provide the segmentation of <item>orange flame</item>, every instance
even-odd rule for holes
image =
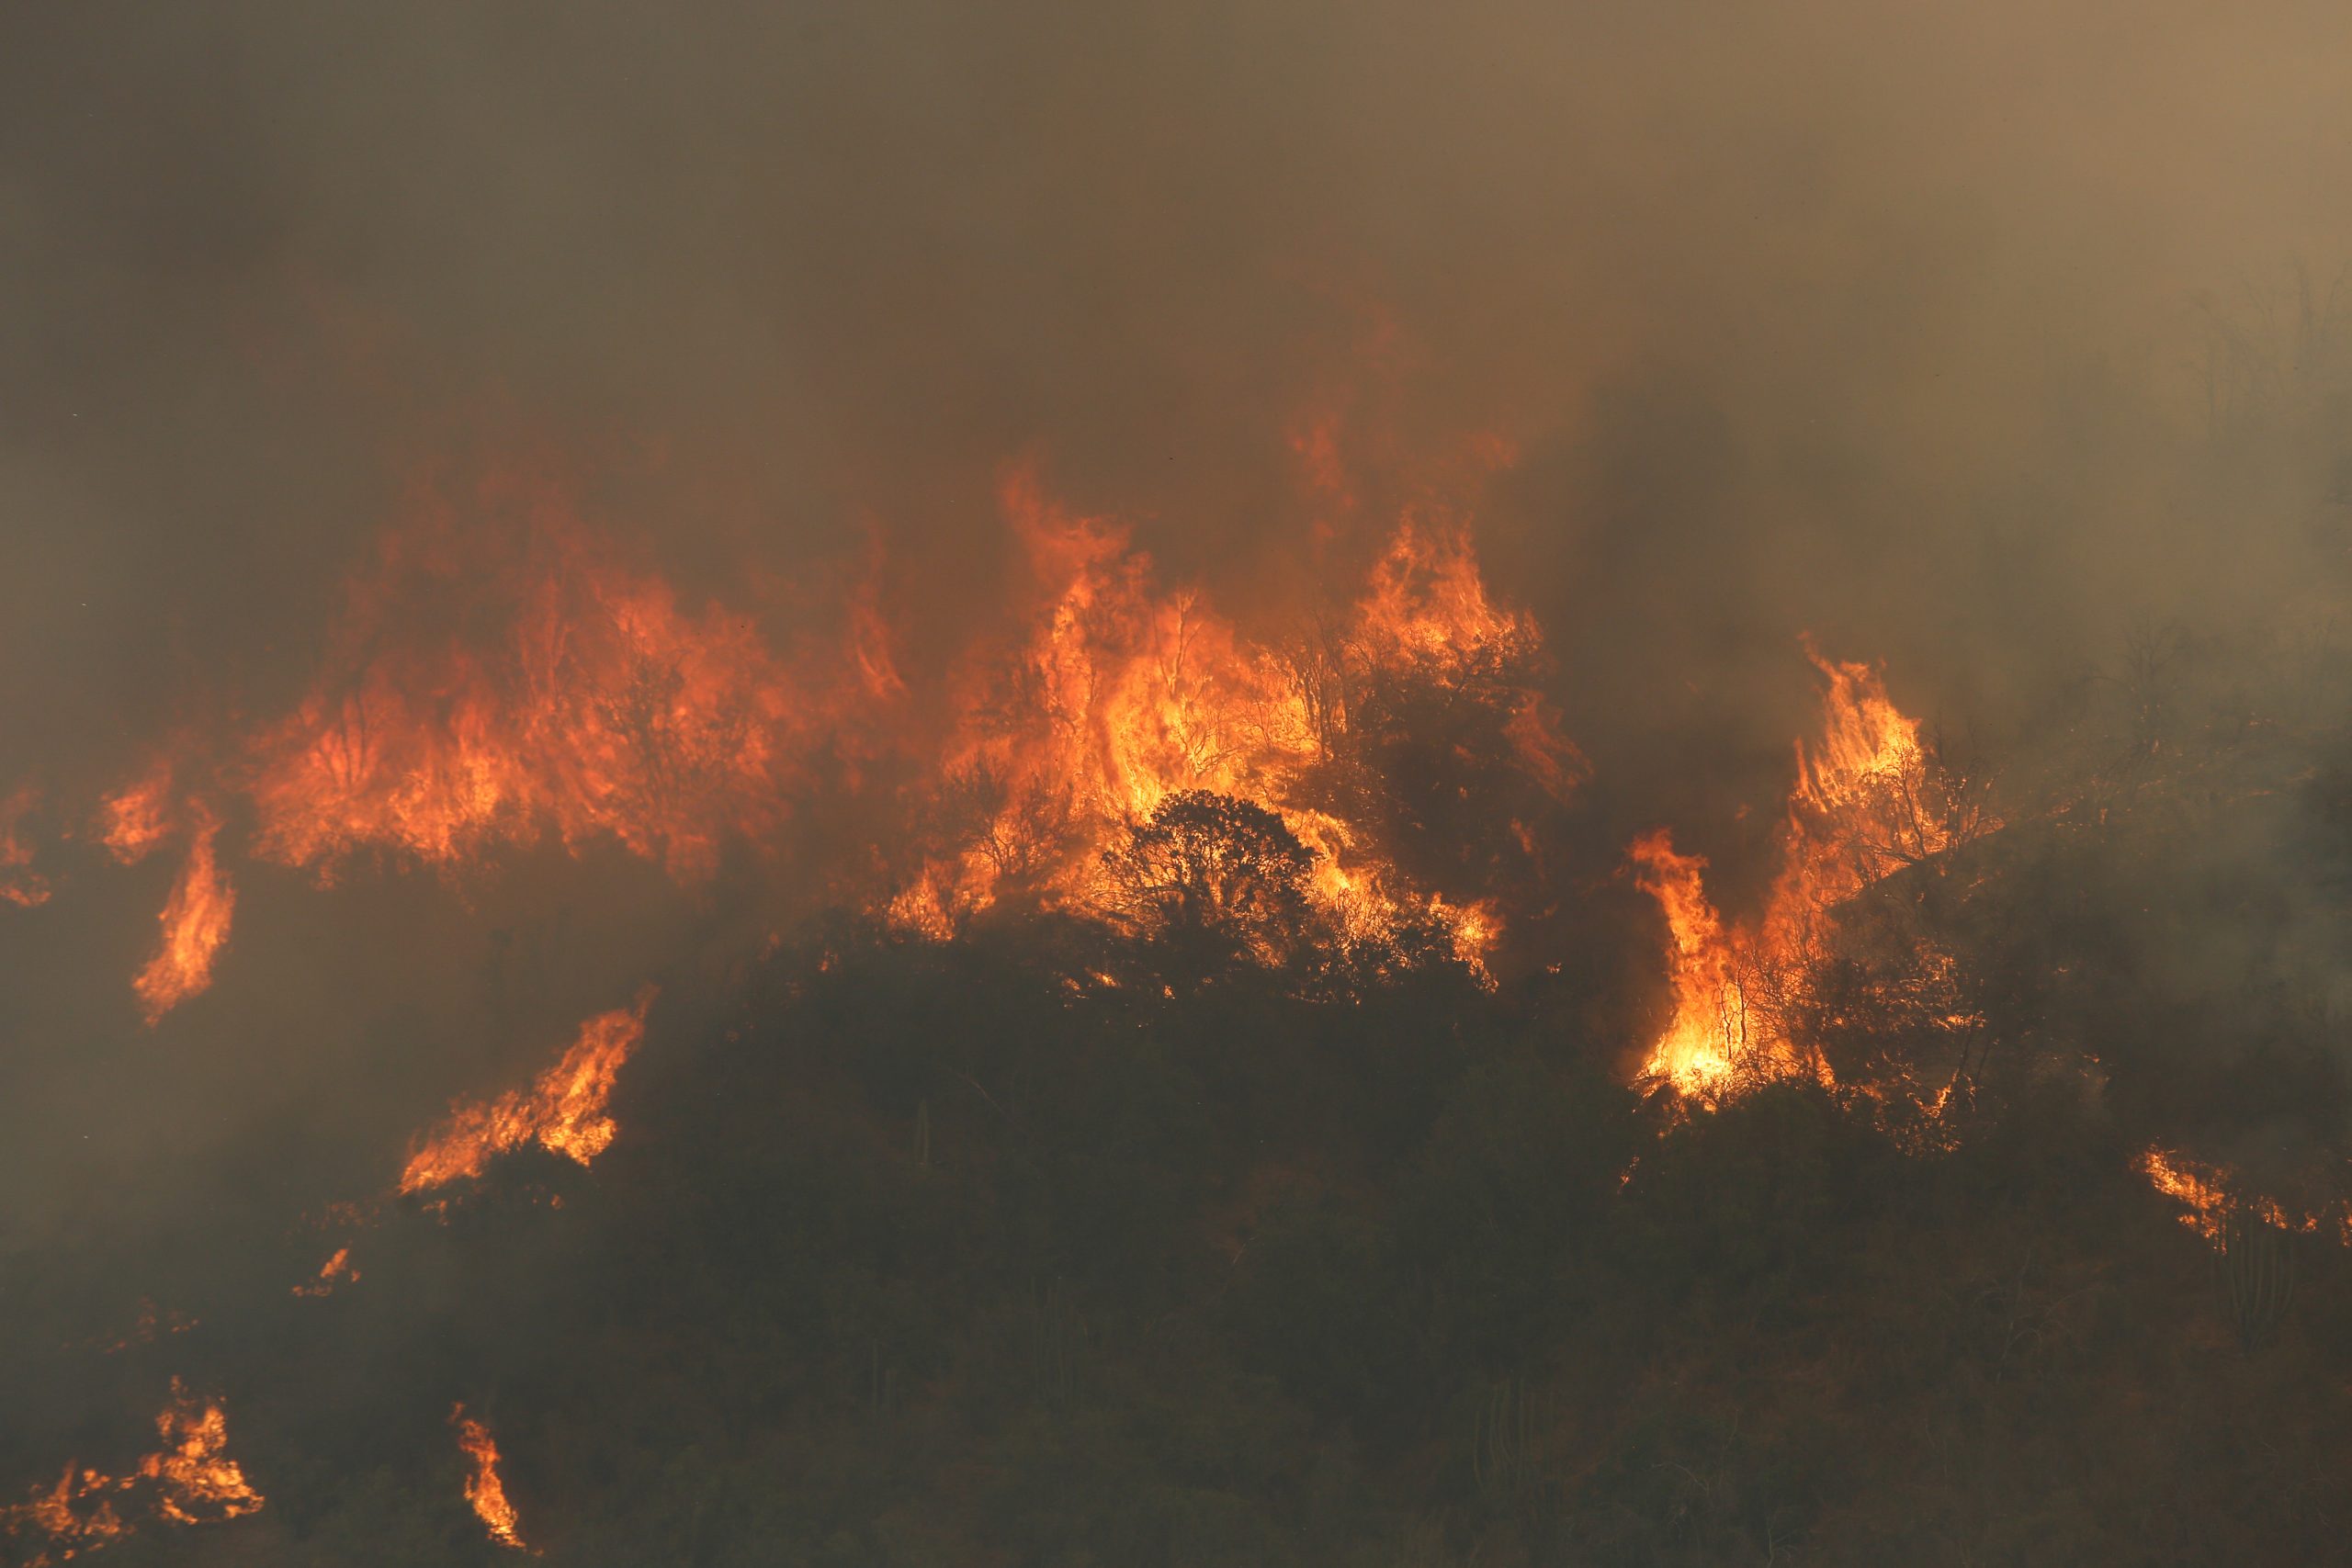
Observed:
[[[171,829],[168,798],[175,771],[166,760],[138,781],[103,800],[96,826],[99,838],[119,863],[135,864],[161,844]]]
[[[358,1281],[360,1274],[349,1262],[350,1248],[346,1246],[336,1250],[322,1265],[314,1279],[293,1286],[291,1293],[299,1297],[322,1298],[331,1294],[338,1284]]]
[[[232,1518],[259,1510],[265,1500],[250,1484],[238,1464],[225,1456],[226,1423],[224,1407],[217,1401],[198,1404],[175,1378],[172,1404],[156,1416],[156,1427],[164,1448],[141,1461],[139,1475],[161,1483],[157,1510],[173,1522],[191,1525],[202,1517]]]
[[[1534,651],[1541,638],[1532,615],[1498,609],[1489,598],[1464,526],[1452,520],[1430,523],[1408,514],[1371,571],[1367,591],[1357,607],[1359,635],[1371,659],[1379,664],[1424,663],[1453,674],[1482,662],[1496,662]]]
[[[455,873],[508,847],[613,841],[688,882],[709,876],[729,844],[778,853],[788,818],[821,766],[854,791],[881,750],[883,711],[908,702],[870,558],[863,585],[842,595],[839,639],[779,657],[743,616],[685,605],[661,578],[627,568],[582,525],[562,491],[537,478],[496,472],[466,499],[428,494],[351,582],[319,669],[289,712],[253,731],[198,785],[211,801],[235,790],[251,814],[250,852],[333,883],[363,862],[404,861]],[[1586,766],[1532,682],[1541,644],[1534,620],[1489,596],[1463,519],[1428,505],[1405,514],[1345,614],[1295,646],[1250,639],[1191,591],[1165,592],[1117,523],[1067,512],[1023,468],[1005,480],[1001,501],[1034,566],[1035,599],[1016,637],[966,658],[936,751],[895,736],[915,767],[909,850],[880,850],[852,896],[903,927],[944,939],[1005,897],[1112,919],[1101,857],[1174,795],[1207,791],[1269,810],[1312,852],[1311,901],[1343,947],[1432,933],[1477,971],[1499,940],[1500,907],[1486,888],[1412,886],[1370,820],[1348,811],[1367,694],[1471,690],[1499,728],[1508,763],[1559,800],[1577,786]],[[185,829],[188,857],[164,917],[165,942],[136,982],[150,1021],[207,986],[234,905],[213,814],[189,788],[196,749],[174,749],[102,804],[92,831],[126,864]],[[1334,440],[1300,447],[1310,470],[1339,469]],[[1479,447],[1486,469],[1508,456]]]
[[[508,1498],[497,1469],[500,1455],[494,1440],[483,1424],[465,1415],[461,1402],[453,1407],[450,1419],[458,1428],[458,1446],[470,1462],[470,1472],[465,1480],[464,1495],[493,1541],[511,1549],[526,1550],[519,1531],[517,1513]]]
[[[45,1543],[29,1561],[33,1567],[67,1560],[132,1532],[116,1499],[138,1498],[155,1516],[178,1526],[232,1519],[260,1511],[266,1502],[227,1451],[225,1407],[217,1400],[198,1401],[177,1378],[173,1379],[170,1403],[154,1419],[162,1448],[140,1460],[130,1472],[119,1477],[68,1463],[55,1485],[36,1487],[27,1502],[0,1509],[0,1530],[14,1538],[36,1531]]]
[[[1823,736],[1815,748],[1797,747],[1797,782],[1789,803],[1788,857],[1767,919],[1782,942],[1796,942],[1804,925],[1900,866],[1939,853],[1953,842],[1952,808],[1930,782],[1917,723],[1901,713],[1887,697],[1880,672],[1867,664],[1825,660],[1807,641],[1805,654],[1826,679]]]
[[[1374,567],[1365,593],[1327,645],[1286,651],[1248,640],[1193,592],[1156,593],[1149,563],[1114,522],[1072,514],[1046,496],[1032,469],[1008,476],[1001,504],[1028,547],[1041,598],[1028,637],[1006,658],[977,660],[965,672],[959,723],[944,759],[942,802],[978,814],[959,846],[928,856],[888,907],[897,923],[943,940],[1009,892],[1023,892],[1050,906],[1103,916],[1110,911],[1097,866],[1117,832],[1182,793],[1206,791],[1270,810],[1314,855],[1312,895],[1347,941],[1389,932],[1406,919],[1440,921],[1464,960],[1478,964],[1499,933],[1492,905],[1456,906],[1410,889],[1358,826],[1300,799],[1302,782],[1346,735],[1350,685],[1370,671],[1440,682],[1523,673],[1541,646],[1532,621],[1488,600],[1464,528],[1406,521]],[[1583,763],[1532,692],[1517,693],[1509,734],[1524,769],[1546,789],[1565,796]]]
[[[2140,1156],[2139,1168],[2155,1190],[2183,1205],[2185,1211],[2179,1217],[2182,1224],[2214,1243],[2221,1240],[2231,1199],[2224,1184],[2229,1173],[2222,1168],[2202,1165],[2153,1145]]]
[[[568,848],[604,835],[688,878],[708,873],[727,833],[760,836],[778,822],[813,713],[748,622],[716,610],[689,615],[664,581],[619,570],[592,546],[558,493],[501,479],[484,487],[492,521],[461,526],[441,507],[389,537],[374,572],[357,581],[326,668],[294,712],[256,741],[260,853],[331,877],[357,852],[375,849],[447,867],[495,844],[526,844],[549,830]],[[855,651],[867,683],[889,677],[886,649],[873,647],[871,627],[861,629]]]
[[[192,807],[193,823],[188,853],[160,918],[164,934],[157,951],[133,983],[147,1023],[153,1026],[169,1010],[209,988],[214,960],[229,936],[235,898],[233,886],[216,863],[214,845],[220,823],[208,809],[199,805]]]
[[[36,908],[50,899],[51,890],[46,878],[31,869],[36,853],[25,838],[23,824],[39,802],[39,791],[28,784],[0,799],[0,899],[22,908]]]
[[[0,1509],[0,1525],[12,1537],[37,1531],[48,1545],[29,1559],[29,1568],[40,1568],[102,1546],[130,1532],[107,1493],[130,1483],[93,1470],[78,1471],[69,1462],[53,1487],[36,1487],[27,1502]]]
[[[492,1157],[533,1142],[586,1167],[610,1145],[618,1128],[605,1111],[617,1074],[642,1036],[645,1017],[655,992],[648,987],[631,1009],[617,1010],[588,1020],[566,1054],[526,1091],[510,1091],[491,1103],[455,1106],[448,1121],[409,1158],[399,1183],[399,1192],[411,1194],[481,1175]]]
[[[2337,1201],[2330,1213],[2291,1212],[2274,1198],[2242,1196],[2236,1190],[2240,1172],[2228,1166],[2204,1163],[2153,1145],[2142,1153],[2135,1165],[2154,1190],[2184,1206],[2179,1222],[2219,1247],[2223,1244],[2227,1224],[2233,1212],[2283,1231],[2310,1235],[2329,1230],[2342,1244],[2352,1245],[2352,1204]]]
[[[1677,853],[1666,830],[1657,829],[1636,840],[1632,850],[1635,885],[1656,899],[1666,918],[1669,931],[1668,977],[1675,1006],[1674,1016],[1655,1044],[1645,1070],[1690,1090],[1722,1079],[1733,1071],[1747,1040],[1747,1007],[1736,977],[1734,946],[1703,887],[1704,858]]]
[[[1817,1055],[1792,1039],[1779,1010],[1762,1003],[1812,957],[1828,913],[1894,871],[1946,852],[1959,840],[1959,810],[1933,777],[1917,725],[1888,700],[1880,672],[1869,664],[1825,660],[1807,641],[1805,654],[1825,678],[1823,736],[1815,746],[1797,745],[1796,774],[1781,838],[1783,862],[1761,917],[1752,927],[1727,927],[1703,895],[1703,860],[1677,854],[1664,830],[1646,835],[1631,851],[1636,884],[1658,902],[1670,931],[1669,980],[1676,1004],[1673,1019],[1653,1047],[1644,1070],[1690,1092],[1721,1085],[1736,1070],[1766,1076],[1828,1072]],[[1956,1013],[1948,1021],[1956,1027],[1970,1021]]]

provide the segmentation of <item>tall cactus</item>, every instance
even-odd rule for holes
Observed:
[[[2222,1293],[2244,1349],[2251,1354],[2278,1324],[2291,1297],[2296,1279],[2294,1236],[2243,1204],[2232,1204],[2223,1221],[2217,1263]]]

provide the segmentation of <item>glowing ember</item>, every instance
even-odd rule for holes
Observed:
[[[526,1091],[511,1091],[488,1103],[455,1107],[450,1119],[408,1160],[398,1187],[409,1195],[481,1174],[492,1157],[534,1142],[586,1167],[609,1145],[618,1129],[605,1111],[617,1074],[642,1036],[645,1017],[655,992],[648,987],[632,1008],[607,1012],[585,1021],[574,1044]]]
[[[507,1496],[497,1468],[500,1457],[495,1442],[482,1424],[465,1415],[462,1402],[453,1407],[450,1419],[457,1427],[459,1446],[471,1466],[464,1486],[466,1499],[493,1540],[510,1549],[524,1550],[526,1546],[519,1533],[517,1514]]]
[[[56,1483],[35,1488],[28,1502],[0,1509],[0,1533],[38,1542],[28,1563],[37,1566],[64,1561],[132,1532],[125,1511],[136,1509],[179,1526],[229,1520],[260,1511],[266,1501],[227,1453],[226,1413],[219,1401],[198,1401],[175,1378],[169,1405],[154,1418],[162,1446],[121,1477],[68,1464]]]
[[[349,1262],[350,1247],[345,1247],[335,1251],[322,1265],[314,1279],[292,1287],[292,1293],[299,1297],[321,1298],[331,1294],[338,1284],[358,1281],[360,1274]]]
[[[163,933],[160,947],[133,983],[147,1022],[153,1026],[166,1011],[207,989],[214,960],[229,936],[235,896],[233,887],[216,863],[214,844],[220,825],[207,808],[195,805],[188,853],[161,916]]]
[[[102,1354],[117,1354],[134,1346],[151,1343],[160,1335],[177,1335],[186,1333],[197,1326],[199,1320],[186,1316],[177,1311],[162,1312],[152,1299],[141,1297],[135,1321],[128,1331],[117,1336],[99,1335],[80,1342],[79,1348],[96,1350]]]
[[[33,908],[48,901],[51,891],[47,879],[31,869],[36,854],[25,833],[24,822],[38,804],[39,793],[28,784],[0,799],[0,900],[24,908]]]

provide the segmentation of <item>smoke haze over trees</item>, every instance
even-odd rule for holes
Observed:
[[[2343,1461],[2352,996],[2352,18],[2340,5],[1238,6],[108,6],[21,11],[0,24],[0,1509],[88,1464],[152,1517],[96,1560],[401,1563],[499,1558],[466,1490],[493,1439],[523,1540],[566,1562],[2332,1562]],[[1904,727],[1862,829],[1806,791],[1845,661],[1870,669]],[[1696,1095],[1641,1075],[1664,1032],[1730,998],[1780,1063]],[[391,1196],[420,1140],[466,1104],[505,1140],[475,1181]],[[257,1510],[155,1469],[216,1398]],[[651,987],[642,1040],[567,1079],[567,1043]],[[451,836],[421,805],[484,798],[504,757],[541,769]]]

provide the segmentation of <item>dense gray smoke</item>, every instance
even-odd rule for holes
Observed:
[[[1477,522],[1489,581],[1546,626],[1566,727],[1594,765],[1585,819],[1598,847],[1661,822],[1746,877],[1814,700],[1800,633],[1838,657],[1881,660],[1906,707],[1997,747],[2116,658],[2133,625],[2181,621],[2215,638],[2327,611],[2340,584],[2346,355],[2334,278],[2352,246],[2352,17],[2339,5],[1323,6],[1254,2],[1220,7],[83,6],[17,9],[0,34],[0,786],[39,784],[63,829],[160,734],[278,712],[309,675],[340,591],[421,472],[541,448],[561,454],[596,519],[690,592],[775,615],[758,586],[829,570],[880,539],[910,672],[933,675],[997,609],[1019,561],[995,510],[996,475],[1025,454],[1078,505],[1128,517],[1164,571],[1253,616],[1279,616],[1312,558],[1289,435],[1319,411],[1398,470],[1487,432],[1517,449]],[[151,1033],[126,997],[170,867],[112,874],[71,843],[51,907],[0,910],[0,1175],[11,1242],[225,1204],[285,1215],[383,1179],[401,1138],[455,1093],[504,1081],[698,943],[710,909],[639,866],[549,864],[455,893],[427,875],[311,897],[297,874],[243,873],[244,921],[215,996]]]

